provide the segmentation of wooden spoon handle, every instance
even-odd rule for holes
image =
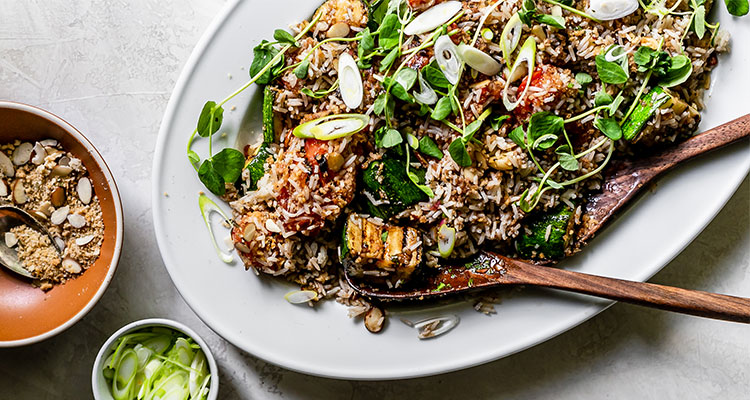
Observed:
[[[708,130],[685,141],[669,148],[657,154],[637,161],[633,163],[632,169],[641,171],[648,170],[655,176],[670,169],[680,163],[700,155],[727,145],[746,137],[750,136],[750,113],[729,122]]]
[[[570,291],[656,308],[698,316],[735,322],[750,323],[750,299],[647,283],[630,281],[597,276],[554,268],[540,266],[514,261],[506,264],[506,280],[514,283],[540,286]]]

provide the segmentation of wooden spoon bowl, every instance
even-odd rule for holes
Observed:
[[[55,115],[35,107],[17,103],[0,101],[0,138],[2,143],[17,140],[32,142],[51,138],[57,140],[64,148],[82,161],[90,175],[94,190],[100,201],[104,224],[104,238],[99,259],[80,276],[54,288],[47,293],[30,285],[30,281],[0,267],[0,347],[11,347],[31,344],[51,337],[70,327],[84,316],[102,296],[113,276],[121,253],[123,230],[122,207],[118,190],[113,177],[102,157],[89,141],[71,125]]]

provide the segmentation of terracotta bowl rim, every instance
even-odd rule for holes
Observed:
[[[24,111],[46,120],[57,126],[73,137],[85,147],[96,163],[105,177],[113,200],[116,224],[115,231],[115,244],[111,262],[106,275],[96,292],[90,300],[79,312],[59,326],[41,334],[27,338],[7,341],[0,341],[0,348],[9,347],[18,347],[33,344],[50,338],[64,331],[72,326],[85,316],[101,298],[111,282],[118,265],[122,249],[123,231],[123,219],[122,204],[118,188],[110,169],[101,155],[95,147],[84,135],[68,122],[54,114],[38,107],[22,103],[4,100],[0,100],[0,108]]]
[[[118,338],[130,332],[154,326],[161,327],[166,327],[183,333],[193,339],[201,348],[205,356],[209,366],[209,372],[211,375],[211,382],[209,388],[208,400],[216,400],[218,396],[220,376],[218,366],[210,348],[206,342],[195,331],[184,324],[174,320],[162,318],[148,318],[131,322],[125,325],[112,334],[104,343],[98,352],[93,365],[91,379],[93,395],[96,400],[111,400],[112,396],[109,392],[101,393],[100,384],[104,378],[101,367],[105,358],[109,356],[109,349]]]

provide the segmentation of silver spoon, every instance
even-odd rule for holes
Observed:
[[[5,233],[17,226],[27,225],[31,228],[48,236],[55,249],[62,255],[62,250],[55,241],[45,227],[27,212],[17,207],[9,205],[0,205],[0,235],[4,236]],[[28,278],[35,279],[35,276],[25,268],[19,259],[16,251],[5,244],[5,240],[0,240],[0,264],[10,270],[18,274]]]

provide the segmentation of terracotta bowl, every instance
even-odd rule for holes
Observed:
[[[123,229],[121,200],[113,176],[99,153],[85,137],[69,123],[48,112],[32,106],[17,103],[0,101],[0,142],[5,143],[16,139],[33,142],[49,138],[58,140],[65,150],[82,160],[91,177],[95,193],[100,200],[104,223],[104,239],[98,261],[80,276],[54,288],[48,292],[32,287],[31,283],[0,266],[0,347],[13,347],[35,343],[53,336],[70,327],[88,312],[102,296],[113,276],[121,253]]]

